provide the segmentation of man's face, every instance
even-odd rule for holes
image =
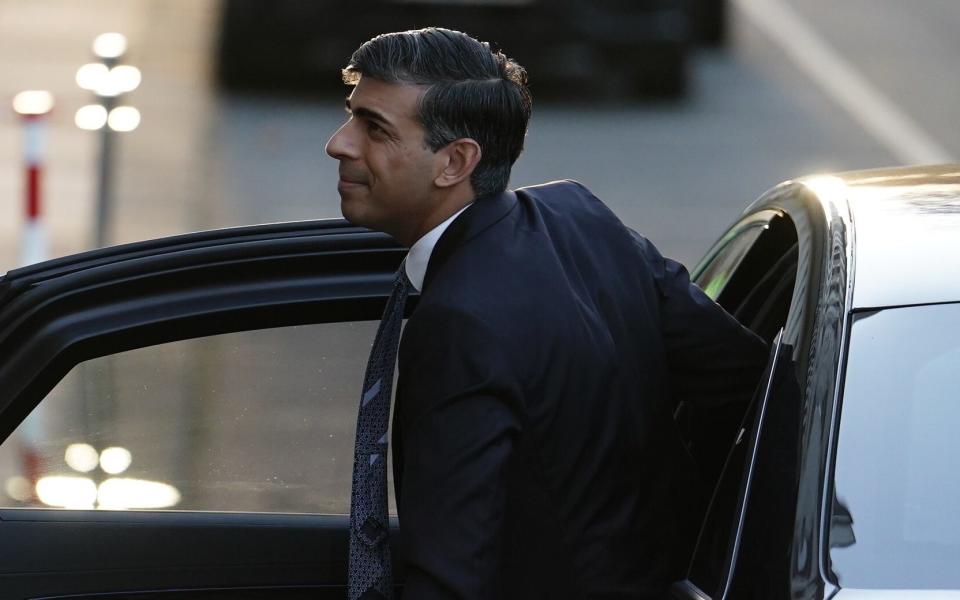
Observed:
[[[385,232],[406,243],[411,243],[422,233],[421,229],[434,208],[432,200],[433,183],[441,168],[437,155],[427,147],[424,137],[425,132],[416,115],[418,101],[425,88],[411,84],[393,84],[362,76],[347,100],[348,121],[328,140],[326,148],[328,154],[339,161],[339,190],[342,215],[352,223]]]

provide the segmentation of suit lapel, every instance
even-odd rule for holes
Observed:
[[[439,272],[443,265],[456,250],[470,241],[474,237],[502,219],[518,205],[515,193],[508,190],[494,196],[478,199],[453,221],[437,242],[431,254],[422,288],[426,289],[434,276]]]

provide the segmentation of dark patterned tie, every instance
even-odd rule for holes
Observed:
[[[391,392],[405,303],[411,285],[405,274],[405,264],[402,264],[396,276],[392,294],[388,300],[371,352],[366,371],[357,424],[351,500],[348,593],[348,600],[372,600],[392,598],[392,581],[391,560],[388,536],[389,526],[388,516],[386,464],[388,443],[387,434],[390,414]]]

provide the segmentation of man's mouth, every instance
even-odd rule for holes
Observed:
[[[339,173],[339,186],[355,186],[366,185],[365,181],[360,177],[347,174]]]
[[[346,193],[354,190],[358,190],[366,187],[365,184],[357,182],[346,180],[341,178],[338,183],[337,188],[339,193]]]

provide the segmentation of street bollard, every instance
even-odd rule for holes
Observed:
[[[43,156],[45,152],[47,117],[53,107],[54,102],[52,94],[46,91],[33,90],[22,92],[16,95],[13,101],[14,110],[20,115],[23,128],[23,147],[26,171],[25,176],[25,224],[21,238],[21,265],[27,265],[47,260],[47,242],[45,229],[42,218],[42,202]]]

